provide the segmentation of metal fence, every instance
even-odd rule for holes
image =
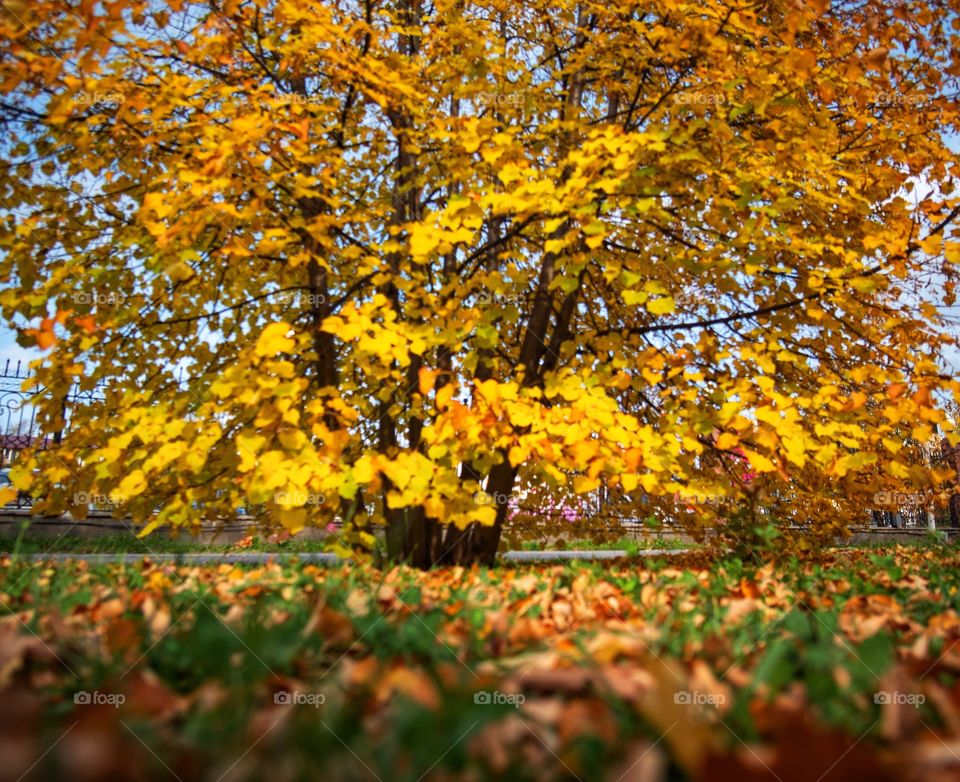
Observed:
[[[0,368],[0,467],[6,467],[19,451],[38,445],[43,449],[58,443],[64,434],[64,430],[49,432],[42,431],[37,420],[35,402],[37,397],[47,393],[47,388],[39,387],[24,390],[24,382],[31,377],[29,367],[21,361],[13,362],[8,358]],[[82,389],[76,381],[65,399],[64,413],[65,427],[69,426],[71,408],[75,405],[103,398],[99,388]]]
[[[24,391],[22,387],[29,374],[26,367],[22,367],[19,360],[11,367],[11,361],[7,359],[0,374],[0,466],[6,466],[17,452],[33,445],[39,440],[44,447],[51,441],[52,437],[39,431],[36,420],[36,411],[32,403],[34,397],[43,391]]]

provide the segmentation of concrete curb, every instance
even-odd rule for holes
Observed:
[[[508,551],[501,555],[501,559],[512,562],[540,562],[580,560],[587,561],[596,561],[613,560],[631,556],[626,550],[552,550],[550,551]],[[643,549],[637,551],[635,557],[652,557],[688,553],[689,549]]]

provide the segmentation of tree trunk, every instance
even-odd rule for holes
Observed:
[[[387,545],[388,558],[425,569],[437,565],[494,565],[518,470],[510,463],[506,450],[500,452],[500,460],[487,475],[486,492],[494,498],[496,505],[495,521],[490,527],[472,523],[462,530],[452,526],[442,529],[436,521],[427,517],[423,508],[392,510],[386,508],[386,496],[390,488],[385,481],[384,508],[388,520]],[[542,259],[537,285],[517,360],[522,385],[529,387],[541,384],[545,373],[555,368],[560,347],[570,335],[569,328],[578,299],[579,289],[566,296],[556,317],[556,323],[548,345],[548,335],[554,310],[554,294],[550,287],[556,272],[557,255],[546,252]],[[398,199],[393,215],[401,221],[419,218],[419,206],[415,192],[406,188],[408,174],[415,162],[415,156],[408,151],[404,133],[410,118],[397,114],[389,117],[397,132],[398,152],[398,195],[406,196]],[[573,75],[566,97],[566,113],[573,114],[579,111],[583,84],[582,72]],[[409,428],[410,447],[418,448],[423,422],[413,415]],[[490,376],[489,356],[481,352],[474,377],[480,381]],[[440,353],[441,383],[449,383],[450,356]],[[415,51],[418,44],[417,38],[400,36],[399,50]],[[410,27],[419,14],[418,5],[412,0],[404,9]],[[482,477],[471,465],[465,465],[462,479],[480,482]],[[387,443],[381,437],[381,453],[397,445],[395,426]],[[553,239],[566,233],[569,227],[565,224],[554,231]],[[445,258],[445,272],[453,267],[454,258]],[[411,367],[410,388],[414,387],[414,373],[420,364]],[[564,147],[573,146],[573,135],[564,140]],[[578,9],[578,26],[582,26],[583,7]],[[583,32],[578,37],[578,46],[584,42]],[[500,223],[494,223],[493,230],[499,233]],[[452,113],[456,114],[458,106],[454,103]]]

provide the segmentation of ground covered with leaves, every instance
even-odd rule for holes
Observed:
[[[953,780],[960,776],[960,614],[960,550],[952,547],[900,547],[889,551],[837,550],[819,559],[753,567],[700,554],[637,562],[413,571],[303,565],[188,567],[147,560],[140,565],[41,564],[4,558],[0,581],[0,778],[69,779],[273,780],[570,779],[642,782],[665,780]]]

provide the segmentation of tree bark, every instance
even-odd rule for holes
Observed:
[[[471,524],[463,530],[451,526],[442,531],[435,521],[427,517],[423,508],[408,509],[401,515],[388,512],[388,555],[392,559],[401,559],[416,567],[427,568],[437,564],[453,565],[494,564],[518,471],[510,462],[506,449],[500,451],[500,460],[487,475],[485,491],[494,498],[496,510],[495,522],[490,526]],[[569,329],[578,299],[579,287],[564,298],[557,313],[554,309],[554,294],[550,287],[555,275],[558,258],[554,253],[545,253],[542,258],[536,289],[517,359],[521,385],[531,387],[542,384],[545,373],[556,367],[559,348],[570,335]],[[390,120],[398,132],[398,185],[405,197],[398,198],[394,216],[410,219],[417,218],[416,194],[406,188],[406,174],[415,161],[407,155],[403,141],[407,118],[391,114]],[[583,85],[582,72],[572,74],[567,90],[565,114],[570,115],[579,112]],[[413,415],[409,423],[410,448],[418,448],[423,422]],[[492,375],[486,356],[480,355],[475,373],[477,379],[482,380]],[[449,382],[450,356],[439,356],[442,384]],[[482,477],[472,465],[464,465],[462,479],[481,482]],[[400,49],[415,50],[418,43],[414,36],[401,36]],[[410,27],[418,11],[414,0],[405,9]],[[559,151],[561,158],[576,141],[572,136],[564,139]],[[557,238],[565,234],[570,225],[563,224],[550,237]],[[557,319],[548,343],[548,337],[554,313]],[[583,6],[578,11],[578,23],[582,23]],[[578,36],[578,44],[583,44],[583,33]]]

